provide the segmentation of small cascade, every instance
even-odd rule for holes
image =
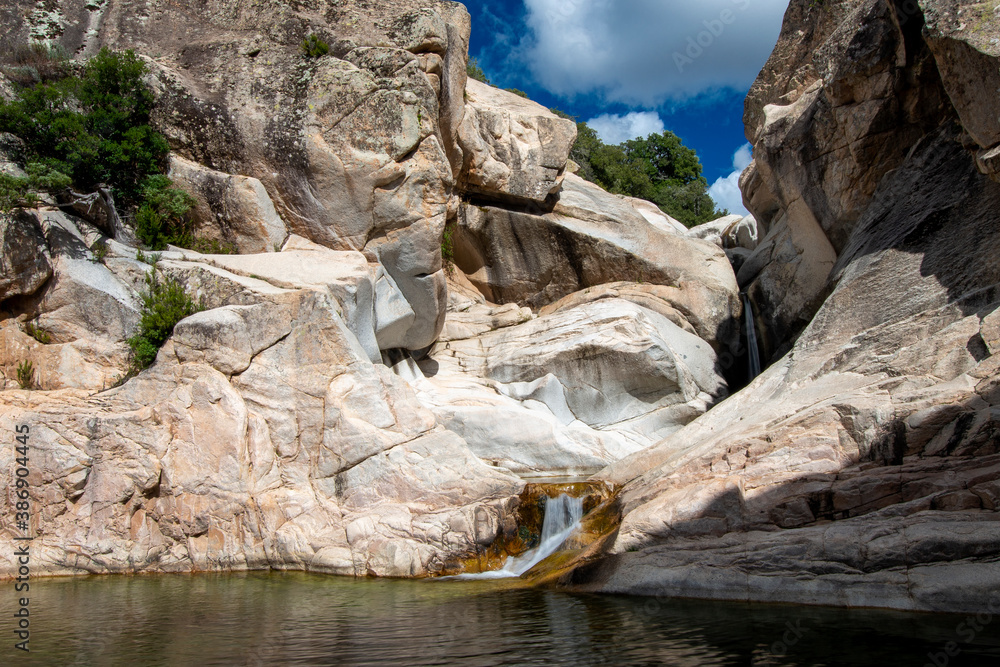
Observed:
[[[748,380],[751,381],[758,376],[761,372],[760,360],[752,305],[746,292],[741,292],[744,309],[744,317],[748,349],[749,376]]]
[[[546,503],[542,530],[539,543],[537,547],[517,557],[509,557],[502,569],[474,574],[464,574],[454,577],[460,579],[494,579],[518,577],[555,552],[572,533],[580,527],[583,516],[583,498],[575,498],[566,494],[554,498],[549,497]]]

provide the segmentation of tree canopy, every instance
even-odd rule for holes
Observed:
[[[708,194],[708,182],[701,174],[701,164],[695,152],[684,145],[676,135],[669,131],[627,141],[619,145],[607,145],[598,136],[595,130],[583,122],[577,122],[578,137],[569,157],[580,166],[579,176],[600,186],[610,192],[645,199],[654,203],[669,215],[690,227],[719,218],[728,212],[716,209],[715,203]],[[572,119],[568,114],[553,110],[557,115]]]
[[[17,68],[22,87],[14,101],[0,103],[0,132],[9,132],[24,141],[23,161],[28,178],[0,175],[0,209],[33,204],[37,199],[32,191],[44,190],[57,191],[72,186],[84,192],[92,192],[100,185],[109,186],[126,216],[134,221],[137,237],[155,250],[191,239],[185,228],[193,199],[173,186],[164,174],[169,147],[166,139],[149,124],[155,97],[144,80],[147,70],[145,63],[132,51],[117,52],[104,48],[81,67],[72,67],[62,52],[35,45],[23,51],[32,57],[30,72]],[[33,76],[38,71],[50,72],[47,76]]]

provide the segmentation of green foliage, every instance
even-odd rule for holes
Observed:
[[[454,226],[449,224],[444,229],[441,246],[442,258],[444,262],[446,271],[450,274],[454,271]]]
[[[151,266],[155,267],[161,257],[161,253],[151,253],[147,255],[141,249],[136,252],[136,260],[145,263],[149,264]]]
[[[330,50],[330,46],[316,34],[309,34],[299,46],[305,56],[311,58],[317,58],[328,54]]]
[[[194,238],[190,245],[183,246],[200,253],[204,254],[225,255],[238,254],[238,249],[233,243],[226,241],[220,241],[216,239]]]
[[[103,241],[98,241],[90,248],[93,255],[93,262],[103,264],[109,250],[108,245]]]
[[[530,99],[527,93],[521,90],[513,88],[507,88],[506,91],[526,99]]]
[[[17,377],[17,381],[21,389],[29,390],[35,388],[35,370],[32,362],[27,360],[21,362],[18,367],[16,373]]]
[[[18,177],[0,172],[0,211],[7,212],[16,208],[26,208],[36,206],[39,200],[38,191],[56,191],[64,189],[72,183],[69,177],[45,164],[37,162],[30,162],[26,167],[27,177]]]
[[[52,337],[46,330],[31,323],[27,323],[25,326],[25,333],[30,336],[43,345],[51,343]]]
[[[48,174],[61,174],[81,189],[91,191],[101,182],[112,186],[117,200],[127,206],[138,204],[141,186],[148,175],[161,173],[169,147],[164,137],[148,126],[155,98],[143,80],[147,67],[132,51],[118,52],[103,49],[84,66],[81,75],[67,75],[36,83],[21,90],[16,101],[0,102],[0,131],[13,133],[25,141],[28,153],[27,160],[44,166]]]
[[[172,187],[172,183],[168,177],[157,174],[146,178],[140,189],[140,194],[142,203],[135,215],[135,235],[144,245],[153,250],[163,250],[169,244],[190,248],[194,241],[186,214],[197,204],[190,195],[182,190]]]
[[[182,285],[172,278],[161,280],[153,267],[146,276],[146,291],[141,295],[142,301],[140,312],[140,331],[128,340],[132,353],[132,365],[129,373],[135,374],[151,365],[155,360],[157,352],[171,335],[176,324],[181,320],[201,310],[185,291]]]
[[[135,234],[139,241],[152,250],[164,250],[174,237],[168,222],[155,208],[148,204],[144,204],[140,207],[135,216]]]
[[[35,206],[38,200],[37,194],[31,190],[28,179],[15,177],[5,173],[0,173],[0,212],[8,212],[16,208],[29,208]]]
[[[489,80],[479,65],[477,58],[470,58],[467,65],[467,73],[468,77],[474,79],[483,83],[490,84]]]
[[[658,206],[665,212],[689,227],[713,220],[725,215],[725,211],[716,211],[715,203],[707,193],[708,183],[701,173],[701,165],[694,151],[684,145],[678,137],[669,131],[662,134],[652,134],[645,138],[634,139],[617,146],[606,145],[586,123],[579,122],[577,140],[569,157],[580,166],[579,175],[611,192],[649,200]],[[570,118],[567,114],[553,110],[558,116]]]
[[[59,171],[48,164],[41,162],[28,162],[25,168],[27,174],[30,187],[35,189],[53,192],[66,189],[72,185],[72,179],[64,173]]]

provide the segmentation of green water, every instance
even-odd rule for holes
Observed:
[[[517,587],[508,582],[356,580],[298,573],[252,573],[248,574],[70,578],[31,581],[30,597],[30,655],[13,649],[15,597],[12,582],[0,582],[3,625],[0,665],[677,665],[1000,665],[1000,618],[989,618],[970,645],[959,627],[965,617],[770,605],[752,605],[573,594]],[[952,658],[944,652],[952,640],[961,652]]]

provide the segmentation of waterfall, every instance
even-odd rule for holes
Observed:
[[[461,579],[496,579],[520,576],[556,551],[574,531],[580,527],[583,514],[583,499],[563,494],[555,498],[548,498],[546,505],[539,545],[521,556],[508,558],[502,569],[475,574],[465,574],[455,577]]]
[[[744,307],[744,321],[745,321],[748,350],[749,376],[748,380],[751,381],[761,373],[760,359],[753,313],[752,305],[747,294],[741,291],[741,295]]]

